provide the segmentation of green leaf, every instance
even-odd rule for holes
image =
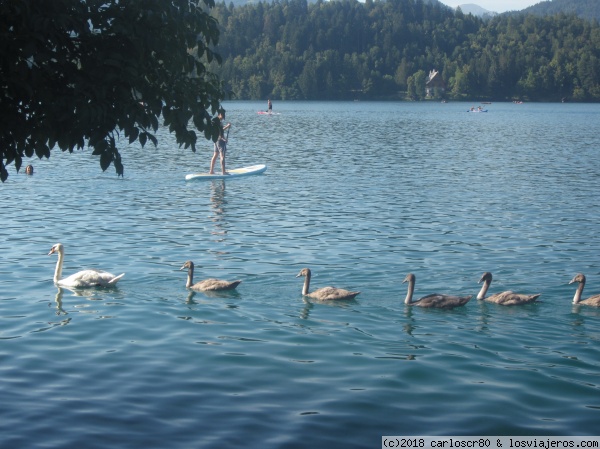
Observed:
[[[100,164],[102,171],[106,171],[106,170],[110,165],[112,162],[112,155],[110,152],[106,151],[100,155]]]
[[[148,135],[146,132],[143,132],[139,134],[139,140],[142,147],[144,147],[147,141]]]
[[[129,144],[132,144],[138,137],[139,133],[139,129],[137,127],[133,127],[135,128],[132,128],[129,134]]]

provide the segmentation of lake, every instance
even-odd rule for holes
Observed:
[[[32,177],[9,167],[9,180],[0,186],[3,198],[0,273],[0,427],[2,447],[19,448],[343,448],[381,448],[381,435],[597,435],[600,418],[600,308],[572,305],[575,286],[568,283],[580,271],[588,276],[584,297],[600,293],[600,135],[600,105],[493,103],[486,113],[466,113],[472,103],[274,102],[274,115],[258,115],[267,102],[225,102],[230,129],[227,161],[230,168],[265,163],[269,167],[263,175],[218,181],[184,181],[185,174],[208,170],[213,144],[201,140],[196,153],[179,147],[165,129],[158,130],[158,148],[121,145],[125,177],[117,177],[113,167],[103,173],[90,150],[64,154],[56,149],[49,160],[26,160],[36,168]],[[416,298],[433,292],[477,295],[484,270],[494,273],[490,294],[506,290],[542,294],[539,303],[509,308],[472,299],[466,306],[449,311],[405,306],[407,272],[416,274]],[[116,288],[72,291],[52,284],[56,257],[46,255],[58,241],[65,245],[65,275],[90,267],[125,275]],[[325,303],[302,298],[299,272],[304,266],[312,269],[311,289],[329,285],[362,291],[354,301]],[[196,263],[195,282],[210,277],[243,281],[230,293],[191,293],[185,289],[186,272],[179,270],[187,259]]]

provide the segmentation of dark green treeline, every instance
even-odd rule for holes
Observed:
[[[392,0],[359,2],[355,0],[318,1],[310,4],[305,0],[278,0],[272,3],[259,3],[240,6],[217,4],[212,13],[219,21],[222,31],[217,51],[223,58],[222,66],[212,68],[227,84],[233,98],[240,99],[324,100],[385,99],[426,99],[426,79],[433,69],[441,74],[446,86],[430,90],[430,97],[465,100],[600,101],[600,28],[597,22],[563,14],[543,17],[531,15],[501,15],[486,21],[448,8],[438,2],[426,3],[422,0]]]

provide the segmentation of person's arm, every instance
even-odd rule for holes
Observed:
[[[223,126],[223,131],[227,130],[231,127],[231,123],[226,124],[228,125]],[[227,139],[223,132],[222,134],[221,132],[221,136],[219,138],[224,141],[227,142]]]

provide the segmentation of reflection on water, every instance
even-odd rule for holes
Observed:
[[[57,291],[55,298],[56,307],[57,311],[56,314],[59,315],[65,315],[69,314],[63,309],[62,297],[63,299],[64,292],[63,288],[59,287],[58,286]]]
[[[226,181],[222,180],[212,180],[210,187],[210,197],[212,212],[210,218],[215,228],[211,232],[212,235],[221,237],[214,240],[217,242],[223,242],[227,233],[227,223],[224,216],[227,203],[225,196]]]
[[[196,294],[196,292],[192,290],[189,290],[186,300],[186,304],[191,305],[196,304],[198,303],[194,301],[194,297]]]
[[[406,306],[405,308],[404,306],[404,317],[406,318],[406,322],[402,325],[403,330],[410,336],[412,336],[412,334],[415,328],[415,320],[413,316],[413,311],[414,307],[410,306]]]
[[[68,312],[63,309],[63,299],[65,292],[69,292],[71,294],[70,298],[84,298],[89,301],[101,301],[105,300],[105,296],[107,291],[112,293],[113,295],[118,292],[118,287],[104,288],[89,288],[75,289],[61,286],[57,287],[57,291],[55,297],[56,308],[57,310],[56,314],[59,315],[63,314],[67,316]],[[75,307],[81,307],[81,305],[75,305]]]
[[[313,306],[312,302],[308,301],[305,297],[302,301],[304,305],[300,310],[299,317],[300,319],[306,320],[310,318],[310,313],[314,306]]]

